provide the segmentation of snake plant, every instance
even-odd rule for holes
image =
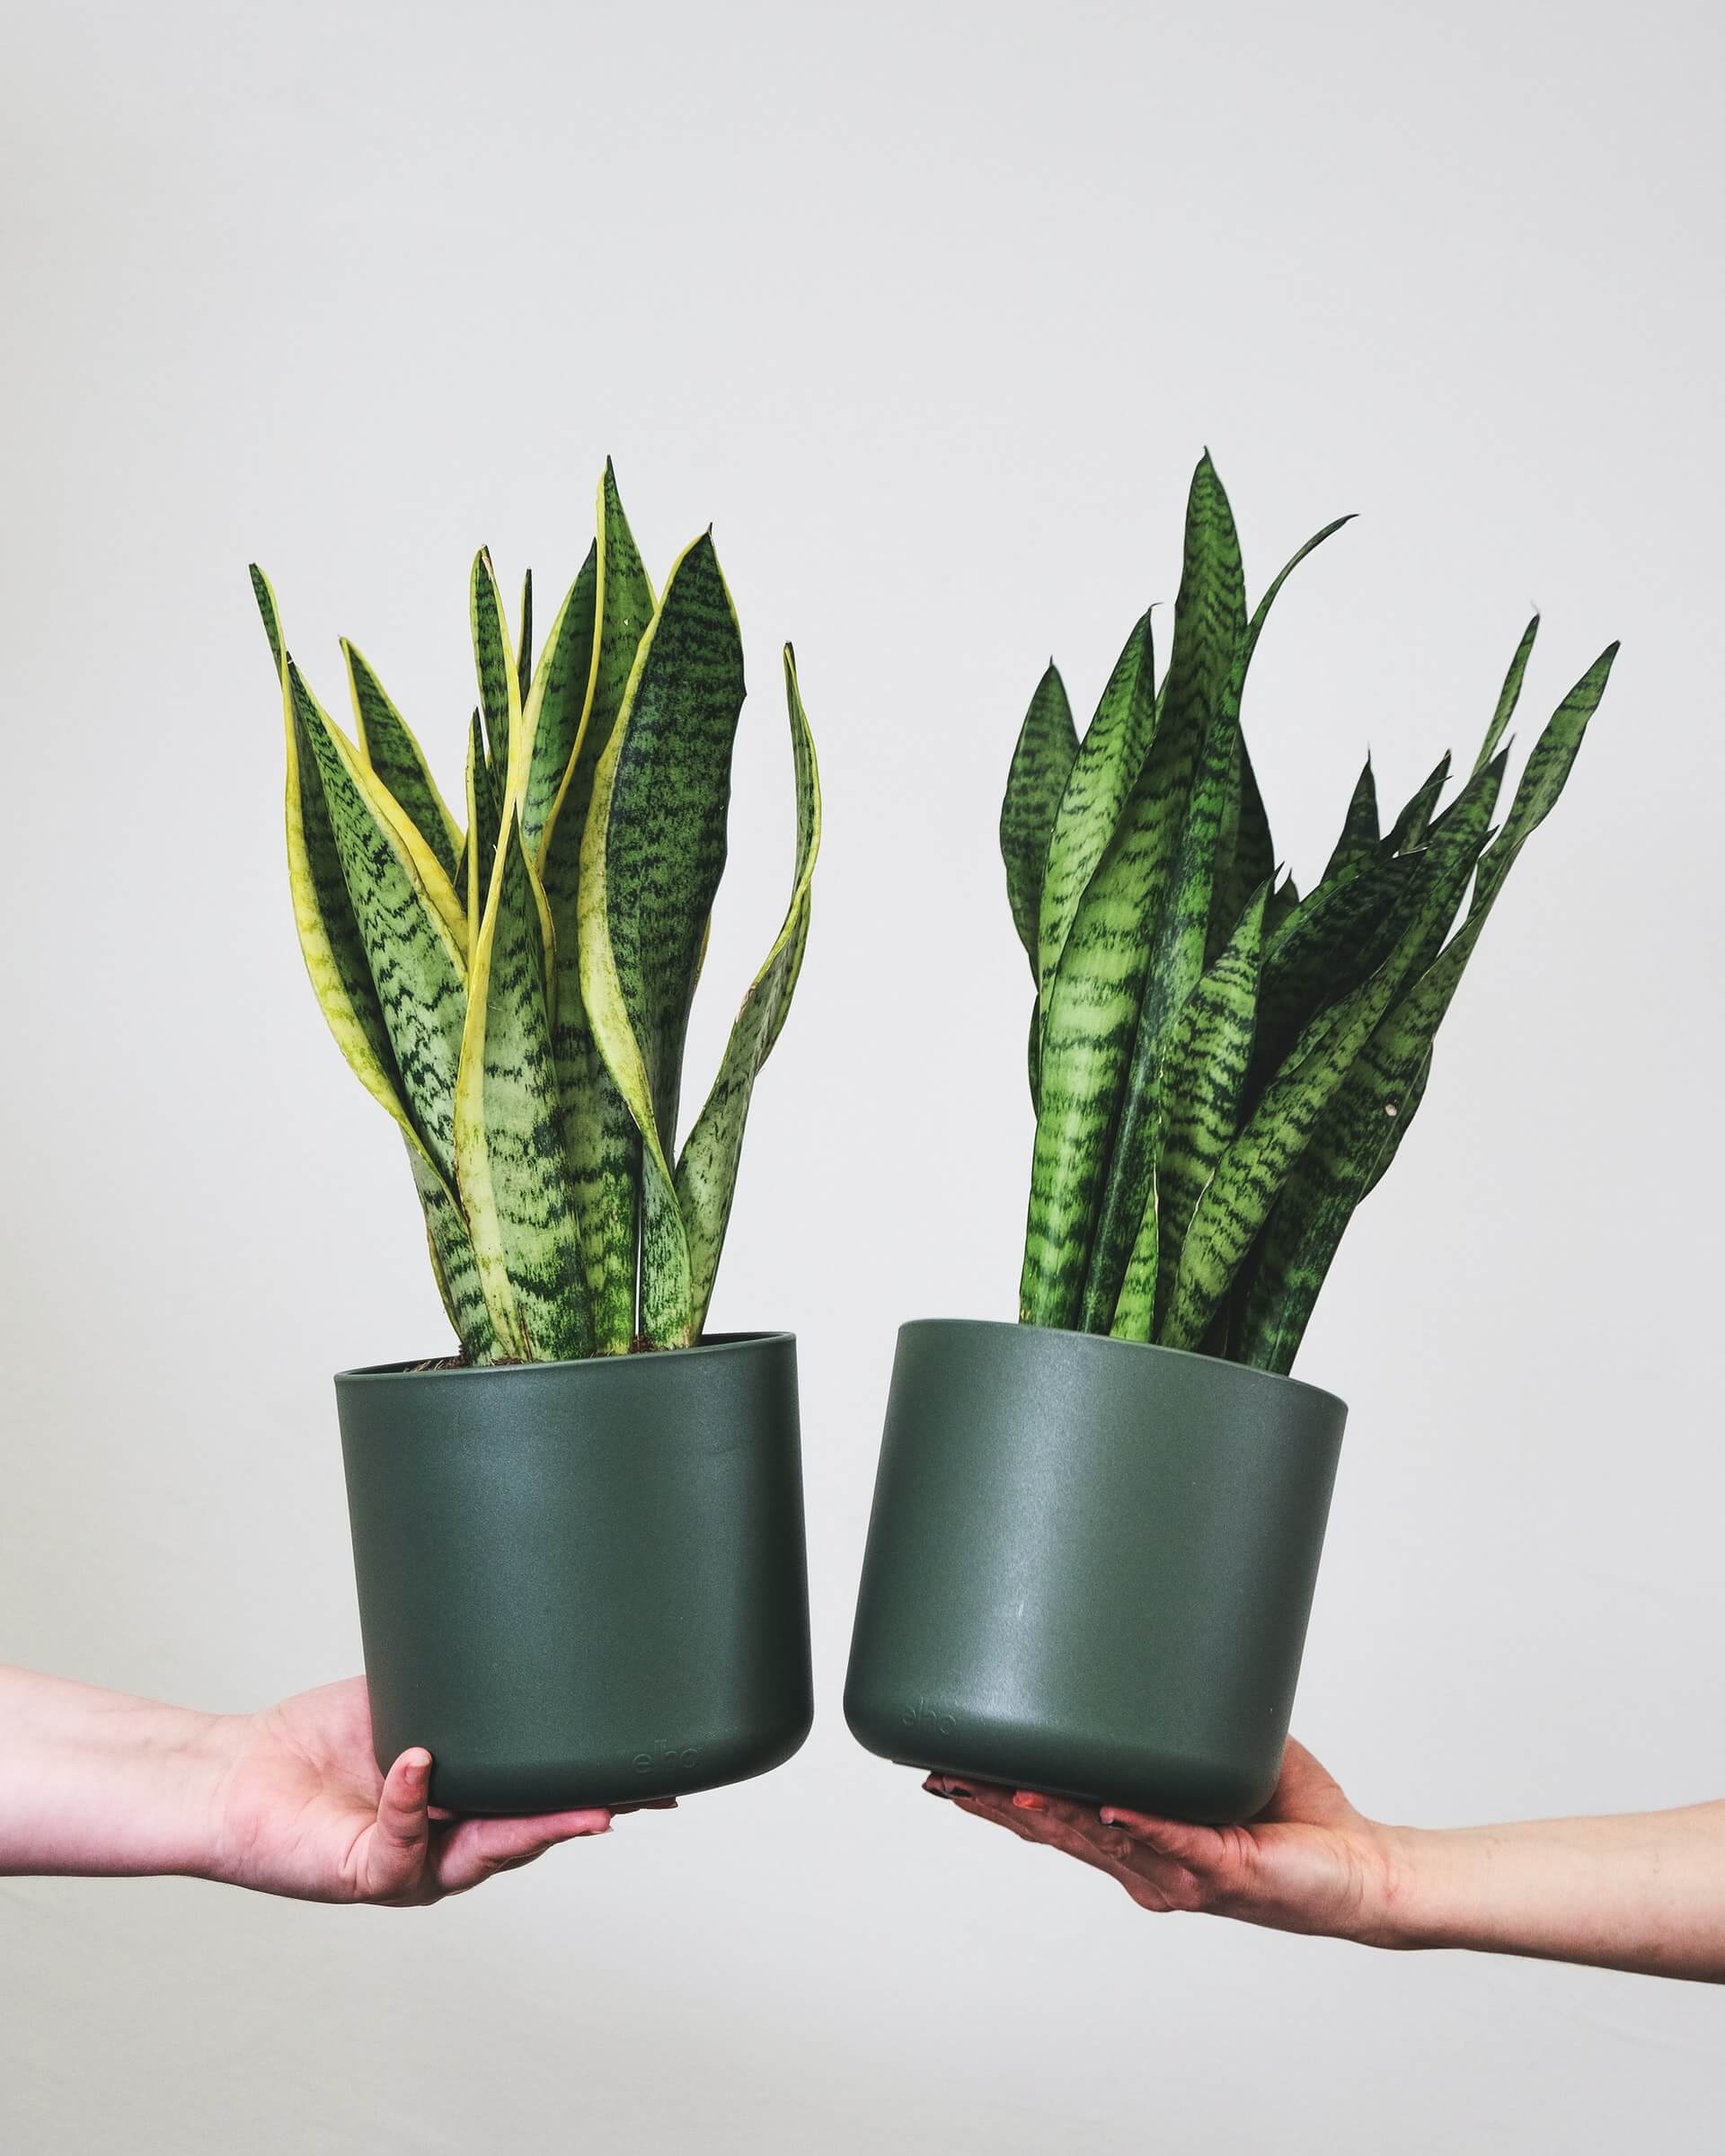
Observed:
[[[534,662],[530,575],[515,641],[488,552],[474,560],[468,595],[480,700],[469,729],[463,816],[447,807],[416,738],[357,648],[343,642],[355,722],[349,737],[325,714],[284,643],[270,585],[254,565],[251,573],[281,687],[286,735],[288,865],[300,944],[318,1001],[347,1062],[401,1128],[422,1209],[438,1285],[467,1363],[539,1361],[685,1346],[699,1339],[713,1287],[754,1083],[784,1023],[804,952],[821,817],[817,768],[791,647],[783,654],[796,782],[798,849],[785,923],[741,1004],[711,1092],[675,1155],[686,1026],[723,864],[733,744],[745,690],[739,630],[709,531],[683,552],[656,600],[607,465],[599,488],[597,537]]]
[[[1285,1374],[1349,1219],[1389,1166],[1425,1093],[1435,1035],[1509,870],[1561,791],[1616,655],[1608,648],[1566,695],[1533,749],[1502,820],[1492,825],[1507,763],[1504,743],[1537,631],[1537,615],[1522,634],[1473,766],[1446,807],[1447,755],[1383,832],[1368,757],[1323,872],[1304,896],[1280,866],[1239,720],[1245,675],[1272,604],[1292,569],[1349,519],[1330,524],[1298,551],[1248,614],[1239,543],[1225,492],[1207,454],[1191,482],[1169,658],[1158,680],[1150,614],[1135,624],[1081,743],[1060,675],[1051,663],[1033,695],[1013,758],[1000,827],[1012,912],[1036,983],[1029,1060],[1036,1130],[1019,1313],[1022,1321],[1197,1350]]]

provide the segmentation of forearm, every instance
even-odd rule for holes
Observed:
[[[41,1873],[114,1876],[199,1872],[208,1860],[225,1763],[223,1719],[40,1674],[0,1667],[0,1874]]]
[[[1725,1983],[1725,1802],[1650,1814],[1549,1821],[1460,1830],[1389,1829],[1391,1857],[1386,1906],[1374,1943],[1402,1947],[1450,1947],[1531,1956],[1655,1975]]]

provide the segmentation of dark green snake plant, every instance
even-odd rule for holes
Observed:
[[[1036,1127],[1020,1320],[1204,1352],[1285,1374],[1352,1212],[1386,1171],[1425,1093],[1435,1036],[1510,867],[1561,791],[1617,653],[1609,646],[1561,703],[1530,755],[1506,815],[1492,826],[1508,755],[1502,747],[1535,637],[1537,616],[1522,635],[1472,773],[1446,807],[1447,755],[1383,833],[1368,758],[1323,874],[1304,897],[1281,870],[1241,728],[1242,690],[1267,614],[1289,572],[1347,518],[1302,546],[1248,614],[1239,543],[1225,493],[1207,454],[1191,484],[1170,653],[1158,681],[1149,614],[1135,625],[1081,744],[1060,676],[1051,663],[1034,694],[1013,755],[1000,826],[1010,900],[1036,985],[1029,1061]]]
[[[323,1012],[349,1065],[401,1128],[423,1210],[438,1286],[469,1364],[539,1361],[687,1346],[700,1338],[724,1240],[753,1084],[784,1022],[804,952],[821,815],[816,760],[789,645],[784,656],[799,826],[792,899],[783,929],[743,1001],[711,1092],[675,1155],[686,1030],[724,861],[733,743],[746,687],[738,623],[709,532],[685,551],[656,600],[607,467],[599,489],[597,536],[534,663],[530,576],[514,641],[488,552],[474,560],[469,597],[480,701],[469,733],[464,817],[447,807],[415,738],[358,650],[343,643],[356,724],[351,738],[320,707],[284,643],[270,584],[251,571],[283,694],[289,878],[301,947]]]

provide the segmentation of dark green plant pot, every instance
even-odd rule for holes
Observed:
[[[812,1700],[794,1339],[784,1334],[714,1339],[689,1350],[478,1370],[385,1368],[343,1373],[336,1380],[367,1669],[379,1765],[417,1744],[433,1754],[432,1800],[459,1812],[524,1812],[652,1799],[736,1781],[773,1769],[796,1752],[811,1727]]]
[[[1261,1810],[1274,1789],[1288,1727],[1345,1417],[1343,1402],[1307,1384],[1191,1354],[1068,1332],[997,1323],[929,1321],[900,1330],[859,1598],[845,1706],[851,1729],[869,1750],[905,1763],[1206,1822],[1237,1822]]]

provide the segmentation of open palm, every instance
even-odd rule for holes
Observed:
[[[1303,1745],[1288,1741],[1276,1792],[1261,1815],[1244,1825],[1212,1827],[1146,1816],[1128,1809],[982,1784],[954,1775],[931,1774],[924,1786],[971,1815],[1006,1827],[1026,1841],[1059,1850],[1116,1878],[1140,1907],[1154,1912],[1204,1911],[1291,1931],[1369,1938],[1393,1899],[1389,1837],[1351,1805],[1337,1783]]]
[[[429,1904],[530,1861],[561,1841],[606,1832],[612,1814],[603,1807],[525,1817],[451,1819],[428,1807],[431,1756],[422,1749],[408,1749],[384,1777],[376,1764],[365,1679],[352,1678],[300,1694],[234,1724],[234,1755],[221,1785],[215,1873],[227,1882],[295,1898],[404,1906]]]

